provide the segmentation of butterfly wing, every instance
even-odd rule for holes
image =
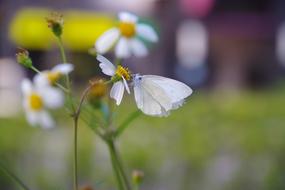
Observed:
[[[149,91],[154,97],[156,99],[162,103],[161,105],[168,111],[172,109],[176,109],[182,105],[184,101],[184,99],[191,95],[193,91],[192,90],[192,89],[185,84],[179,81],[172,79],[164,77],[153,75],[144,75],[142,80],[143,82],[147,88],[151,88],[156,87],[150,91]],[[163,100],[164,102],[166,100],[171,102],[171,108],[167,107],[164,106],[168,104],[163,104]]]
[[[143,84],[139,82],[134,85],[134,94],[136,103],[139,109],[144,113],[148,115],[157,116],[167,116],[168,114],[162,107],[159,102],[154,99],[151,95],[142,85]]]

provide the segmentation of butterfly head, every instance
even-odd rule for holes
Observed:
[[[140,84],[142,80],[142,75],[138,74],[133,74],[132,77],[132,85],[136,86],[140,85]]]

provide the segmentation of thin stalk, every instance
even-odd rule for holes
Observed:
[[[70,107],[73,113],[74,127],[74,149],[74,153],[73,172],[73,188],[74,190],[78,190],[78,168],[77,147],[78,141],[77,143],[78,135],[78,120],[80,112],[80,108],[83,101],[82,99],[81,101],[76,112],[74,105],[72,101],[71,89],[71,85],[70,81],[69,76],[68,74],[65,75],[66,85],[67,89],[69,90],[67,94],[68,104],[72,106]],[[61,37],[57,37],[58,44],[59,46],[62,59],[63,63],[67,63],[66,55],[65,52]]]
[[[63,63],[67,63],[66,55],[65,52],[63,44],[61,37],[56,38],[58,39],[58,43],[60,50],[61,55]],[[66,85],[69,90],[71,87],[69,77],[67,73],[66,78]]]
[[[74,167],[73,176],[73,186],[74,190],[78,190],[78,154],[77,156],[78,148],[78,120],[81,112],[81,108],[85,98],[90,90],[91,86],[88,86],[84,91],[81,97],[78,107],[75,112],[73,116],[74,124],[74,158],[73,169]]]
[[[67,73],[65,76],[65,80],[67,89],[69,89],[69,93],[67,95],[69,104],[71,105],[71,110],[73,110],[74,112],[75,108],[72,102],[71,89],[71,85],[70,81],[69,76]],[[59,46],[62,59],[63,63],[67,63],[66,55],[65,52],[63,44],[61,37],[57,37],[58,46]]]
[[[122,163],[120,159],[116,148],[114,142],[113,138],[110,142],[110,148],[114,155],[114,158],[119,169],[125,184],[127,190],[131,190],[131,186],[129,181],[128,179]]]
[[[73,176],[73,186],[74,190],[78,190],[78,164],[77,159],[78,161],[77,156],[77,140],[78,134],[77,136],[78,132],[78,117],[76,116],[74,116],[74,161],[73,165],[74,169]]]
[[[140,116],[141,112],[142,111],[137,110],[139,111],[135,111],[129,115],[127,119],[125,119],[121,125],[120,124],[115,133],[115,136],[116,138],[122,134],[125,129],[129,126],[129,124],[139,116]]]
[[[61,37],[57,37],[58,41],[61,54],[63,63],[67,63],[67,61],[65,51],[63,45],[63,43]]]
[[[66,94],[70,93],[70,90],[69,90],[60,84],[56,82],[55,85],[59,87],[61,89],[66,93],[68,93]],[[41,71],[40,71],[36,68],[33,66],[30,67],[30,68],[37,73],[41,74]]]
[[[109,148],[110,156],[111,161],[114,174],[116,179],[117,179],[118,189],[120,190],[124,190],[124,186],[122,181],[119,169],[117,165],[114,153],[112,148],[110,147],[112,146],[110,142],[107,142],[108,148]]]
[[[78,126],[78,121],[81,111],[82,106],[90,90],[94,84],[90,84],[83,92],[81,96],[80,101],[76,110],[74,109],[75,110],[73,115],[74,125],[74,190],[78,190],[78,175],[77,152],[78,152],[77,149],[78,148],[77,146]]]
[[[5,173],[6,173],[7,176],[12,180],[20,187],[24,190],[30,190],[19,178],[8,169],[1,163],[0,164],[0,169]]]

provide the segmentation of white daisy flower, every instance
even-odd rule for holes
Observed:
[[[125,88],[129,94],[130,93],[129,86],[128,88],[127,80],[131,80],[131,76],[127,68],[125,68],[120,65],[117,66],[117,68],[108,60],[104,57],[100,55],[97,55],[97,59],[100,63],[99,66],[102,70],[103,73],[107,75],[112,77],[112,80],[114,83],[111,89],[110,93],[110,97],[116,100],[116,104],[118,105],[120,104],[123,97],[124,92]]]
[[[68,63],[63,63],[55,66],[50,70],[46,70],[41,72],[36,75],[34,80],[37,85],[41,85],[45,86],[48,85],[50,86],[55,84],[63,75],[67,75],[68,74],[72,71],[73,71],[74,67],[72,64]]]
[[[144,39],[151,42],[158,42],[158,37],[156,33],[152,27],[146,24],[138,23],[138,18],[136,15],[126,12],[122,12],[118,14],[119,19],[119,23],[118,27],[111,28],[102,35],[98,39],[95,44],[96,51],[101,54],[103,54],[110,50],[115,45],[115,53],[118,58],[126,58],[131,56],[131,54],[139,57],[147,55],[148,51],[146,47],[142,41],[137,38],[139,36]]]
[[[32,83],[29,79],[24,79],[21,84],[22,92],[24,97],[23,102],[23,106],[26,113],[26,117],[29,123],[33,126],[39,125],[40,126],[44,128],[51,128],[55,126],[55,122],[54,121],[49,114],[46,109],[54,109],[58,108],[62,106],[64,102],[64,94],[59,89],[52,87],[48,86],[34,85]]]

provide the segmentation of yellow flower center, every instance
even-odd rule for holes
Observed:
[[[116,71],[116,75],[120,77],[122,77],[127,80],[130,80],[131,76],[130,71],[129,72],[128,68],[125,68],[120,65],[119,64]]]
[[[128,38],[129,38],[133,37],[136,33],[136,31],[135,24],[130,22],[120,22],[119,27],[120,30],[122,35]]]
[[[55,84],[59,79],[61,77],[61,73],[57,72],[48,72],[47,75],[48,80],[51,85]]]
[[[94,84],[91,89],[89,95],[90,98],[100,98],[104,96],[107,92],[107,86],[104,82],[104,80],[100,79],[95,81],[94,80]]]
[[[37,111],[42,109],[43,107],[43,102],[41,96],[40,96],[36,93],[32,93],[29,97],[29,105],[31,109]]]

